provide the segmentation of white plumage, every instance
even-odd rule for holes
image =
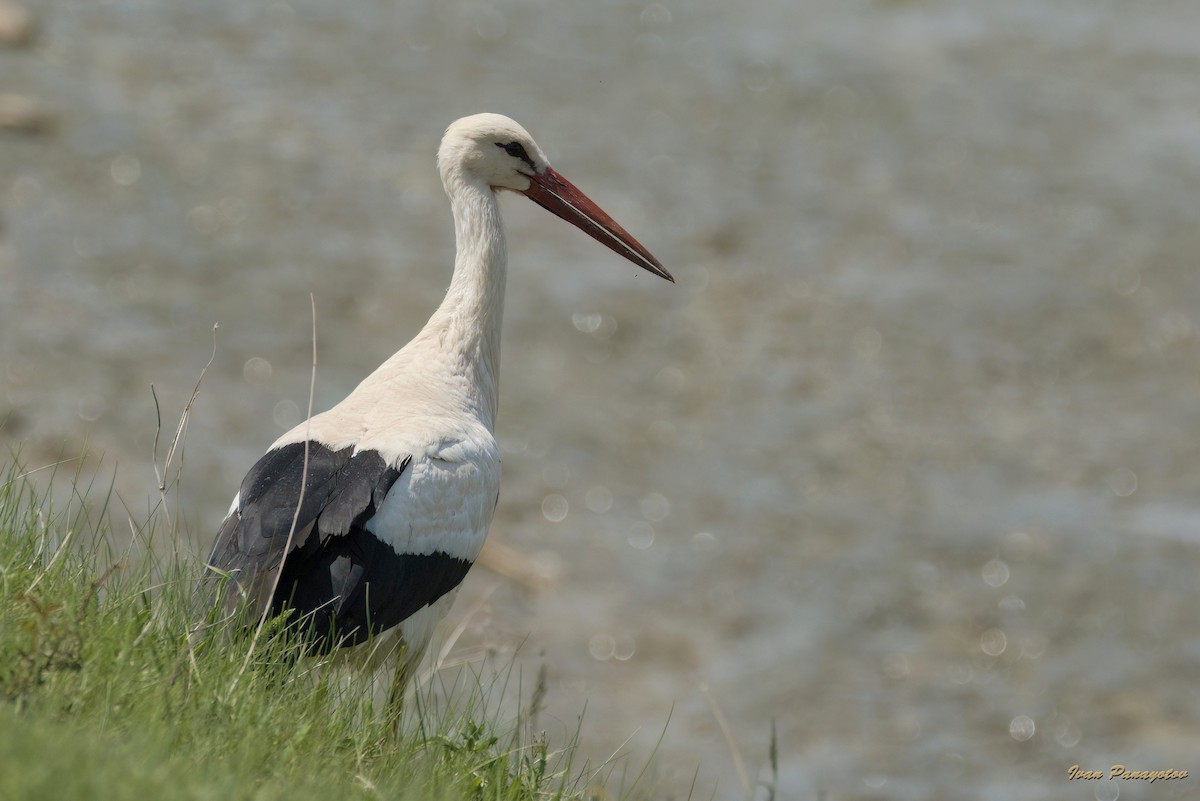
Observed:
[[[416,337],[369,376],[340,404],[303,422],[278,439],[246,477],[219,532],[209,562],[215,573],[233,576],[220,600],[228,609],[243,608],[255,616],[293,609],[316,647],[401,643],[400,684],[424,651],[437,621],[448,609],[460,583],[482,547],[498,498],[502,459],[494,436],[507,249],[497,196],[498,189],[524,194],[638,265],[671,281],[671,276],[647,250],[552,168],[530,135],[512,120],[493,113],[459,119],[448,128],[438,153],[438,164],[454,217],[457,248],[453,277],[444,301]]]

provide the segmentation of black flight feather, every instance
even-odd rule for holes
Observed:
[[[246,611],[257,617],[268,605],[273,615],[289,609],[297,611],[315,647],[356,644],[395,625],[458,586],[472,563],[442,553],[400,554],[365,528],[411,460],[393,468],[374,450],[354,451],[353,445],[336,451],[312,440],[305,449],[305,443],[292,443],[268,452],[251,469],[241,485],[238,508],[222,523],[208,565],[218,573],[231,575],[222,604],[232,612],[245,596],[249,603]],[[295,521],[290,549],[285,549]],[[270,591],[281,568],[275,593]]]

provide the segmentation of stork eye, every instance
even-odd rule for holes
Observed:
[[[521,143],[514,141],[515,142],[504,143],[496,142],[496,146],[501,148],[509,155],[520,160],[532,168],[535,166],[532,160]]]

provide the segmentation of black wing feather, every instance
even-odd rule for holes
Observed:
[[[329,638],[340,645],[355,645],[396,625],[456,587],[466,575],[472,563],[437,552],[426,554],[399,554],[365,529],[354,528],[346,536],[328,540],[320,547],[293,552],[287,559],[273,606],[274,613],[289,608],[297,609],[309,616],[308,630],[316,642],[323,643]],[[285,586],[290,594],[283,595]]]
[[[242,597],[250,599],[249,610],[257,617],[268,605],[273,615],[290,608],[299,612],[315,645],[356,644],[395,625],[458,586],[471,564],[443,553],[401,555],[364,528],[409,464],[409,459],[394,468],[372,449],[354,453],[353,445],[336,451],[312,440],[306,446],[304,442],[288,444],[267,453],[251,469],[241,485],[238,510],[223,522],[208,564],[219,573],[233,577],[224,600],[226,607],[235,607]],[[291,547],[284,552],[295,521]],[[278,587],[271,593],[278,572]]]

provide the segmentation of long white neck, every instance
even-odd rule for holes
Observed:
[[[445,298],[417,338],[439,351],[456,384],[461,379],[461,398],[490,428],[494,423],[497,405],[501,334],[507,258],[505,236],[496,193],[485,183],[469,178],[461,169],[444,171],[443,178],[451,203],[455,226],[457,252],[453,276]]]

